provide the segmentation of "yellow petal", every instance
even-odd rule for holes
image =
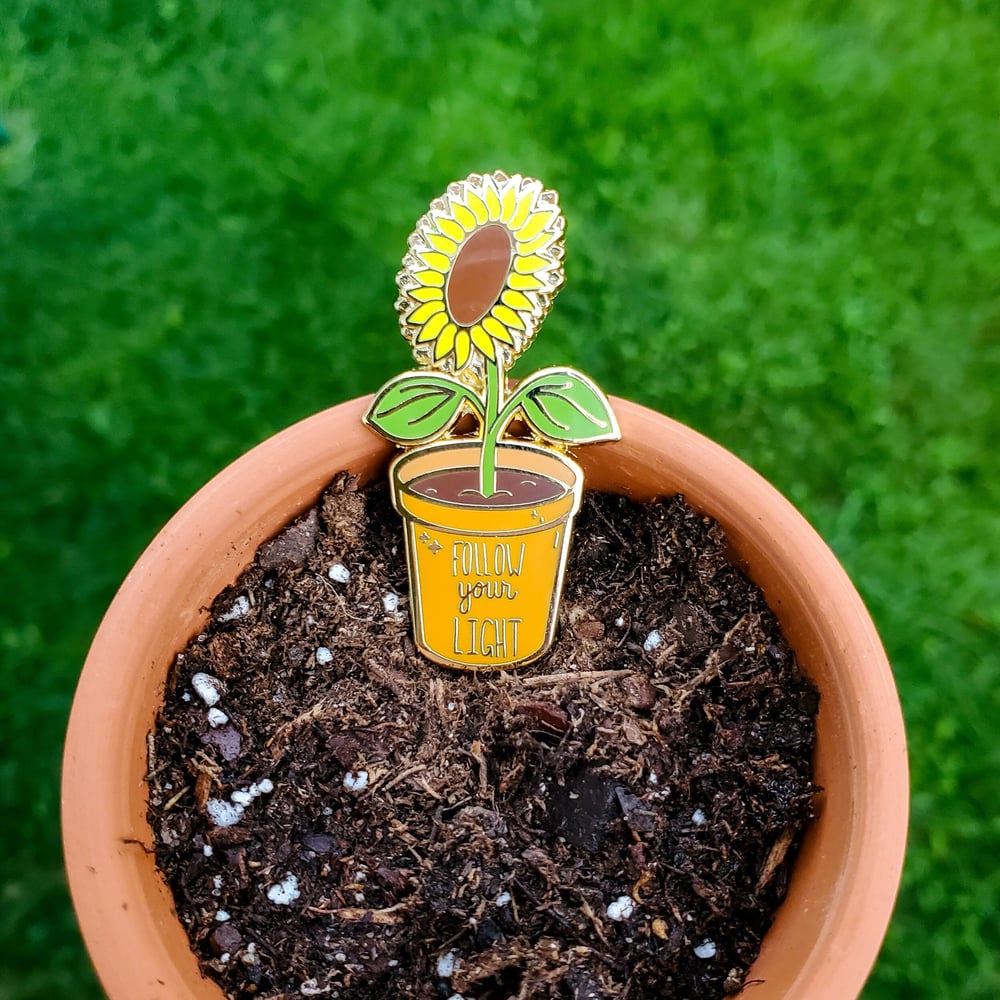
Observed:
[[[508,221],[515,210],[516,204],[516,191],[513,185],[509,185],[504,192],[501,199],[501,213],[500,217],[501,221]]]
[[[552,262],[544,258],[537,255],[526,255],[528,256],[515,255],[514,265],[515,271],[521,274],[532,274],[552,267]]]
[[[443,289],[435,287],[422,287],[406,291],[407,296],[419,302],[427,302],[433,300],[439,300],[443,298]]]
[[[406,317],[406,321],[409,325],[416,326],[423,324],[434,315],[444,310],[444,304],[440,301],[431,301],[419,306]]]
[[[455,335],[458,328],[453,324],[449,323],[438,338],[434,350],[434,360],[441,360],[451,351],[455,343]]]
[[[464,368],[469,360],[471,352],[471,347],[469,334],[467,330],[460,330],[455,338],[454,348],[455,352],[456,368],[460,370]]]
[[[436,233],[429,233],[427,237],[429,242],[438,250],[453,257],[458,248],[457,243],[445,236],[440,235]]]
[[[508,282],[509,287],[515,290],[527,291],[532,290],[540,290],[545,287],[541,281],[533,275],[521,274],[512,272],[508,277]]]
[[[517,310],[531,311],[534,308],[532,302],[521,292],[508,289],[502,296],[502,302],[511,308]]]
[[[516,232],[521,229],[530,214],[533,200],[530,191],[523,194],[519,200],[516,209],[509,221],[509,225],[512,231]]]
[[[555,217],[555,213],[551,211],[540,211],[532,214],[523,225],[516,230],[518,240],[528,240],[532,239],[540,233],[549,223]]]
[[[484,329],[482,325],[477,324],[470,329],[470,334],[473,345],[477,348],[490,360],[496,360],[495,350],[493,342],[490,337]]]
[[[490,337],[509,346],[514,346],[514,340],[508,329],[497,319],[492,316],[488,316],[481,322]]]
[[[492,183],[487,183],[485,190],[485,200],[489,215],[489,220],[496,221],[500,219],[502,210],[502,206],[498,195]]]
[[[413,276],[421,285],[442,288],[444,284],[444,274],[440,272],[431,270],[416,272]]]
[[[435,221],[438,227],[444,235],[452,240],[457,244],[463,241],[466,235],[465,231],[457,222],[452,219],[444,218],[437,218]]]
[[[473,212],[477,221],[480,225],[488,221],[489,214],[486,205],[478,195],[469,190],[466,200],[468,206]]]
[[[519,239],[518,246],[519,253],[533,253],[544,248],[555,241],[560,234],[552,230],[546,230],[533,239],[522,242]]]
[[[467,232],[472,232],[476,225],[476,220],[474,214],[466,206],[459,204],[452,205],[452,212],[455,219],[463,228]]]
[[[492,315],[508,328],[513,329],[521,330],[525,329],[525,324],[517,312],[501,304],[498,304],[492,308]]]
[[[415,340],[416,343],[427,343],[436,339],[441,332],[447,322],[448,318],[446,313],[443,311],[432,316],[423,327],[418,334]]]
[[[444,254],[432,251],[418,251],[418,257],[431,268],[444,274],[448,271],[451,265],[451,259]]]

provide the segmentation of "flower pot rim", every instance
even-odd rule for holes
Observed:
[[[764,590],[805,670],[821,688],[815,778],[825,789],[819,799],[819,815],[806,834],[789,890],[748,978],[766,980],[753,988],[757,999],[846,1000],[858,996],[877,954],[891,915],[902,869],[908,816],[908,773],[902,715],[889,664],[862,600],[827,546],[789,502],[741,460],[695,431],[635,403],[612,398],[623,440],[580,449],[587,487],[625,493],[639,500],[681,491],[693,506],[719,520],[738,558]],[[146,741],[173,657],[207,620],[206,605],[248,565],[258,545],[317,499],[321,489],[341,468],[361,473],[363,482],[383,475],[394,449],[361,423],[370,395],[324,410],[280,432],[232,463],[191,498],[148,546],[126,578],[101,623],[81,674],[66,736],[62,788],[63,842],[71,893],[92,960],[110,1000],[174,1000],[178,997],[222,998],[220,987],[202,977],[153,860],[145,806]]]

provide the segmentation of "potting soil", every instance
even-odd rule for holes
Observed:
[[[502,1000],[506,998],[716,998],[740,990],[785,889],[798,843],[814,807],[811,766],[817,693],[803,677],[759,589],[729,562],[722,530],[676,497],[641,506],[619,496],[589,493],[578,518],[555,645],[542,660],[513,674],[454,672],[423,659],[412,644],[400,526],[382,485],[365,491],[341,473],[313,509],[259,549],[254,564],[213,603],[211,622],[177,657],[150,747],[149,810],[157,858],[202,968],[229,996]]]

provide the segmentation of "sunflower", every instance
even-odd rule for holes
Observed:
[[[396,282],[401,294],[396,304],[404,336],[411,342],[418,364],[481,380],[487,362],[505,369],[528,346],[563,281],[564,223],[556,194],[534,179],[497,171],[487,175],[474,174],[449,186],[445,195],[431,203],[429,212],[418,221]]]

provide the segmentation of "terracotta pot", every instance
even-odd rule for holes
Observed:
[[[787,896],[750,971],[754,1000],[850,1000],[859,994],[881,944],[896,895],[904,852],[908,805],[907,761],[900,708],[891,673],[875,629],[858,595],[829,549],[787,501],[740,460],[686,427],[633,403],[615,400],[622,441],[579,449],[588,487],[624,493],[641,500],[678,491],[724,526],[736,557],[766,594],[805,670],[821,690],[814,777],[825,790],[795,866]],[[383,477],[393,449],[360,423],[370,399],[358,399],[311,417],[268,440],[228,467],[191,499],[157,536],[129,574],[100,626],[81,676],[69,723],[63,771],[63,836],[70,886],[85,942],[110,1000],[220,1000],[222,992],[202,976],[151,854],[151,832],[146,820],[147,743],[174,655],[205,624],[209,602],[249,564],[257,546],[312,503],[335,472],[347,468],[366,481]]]

